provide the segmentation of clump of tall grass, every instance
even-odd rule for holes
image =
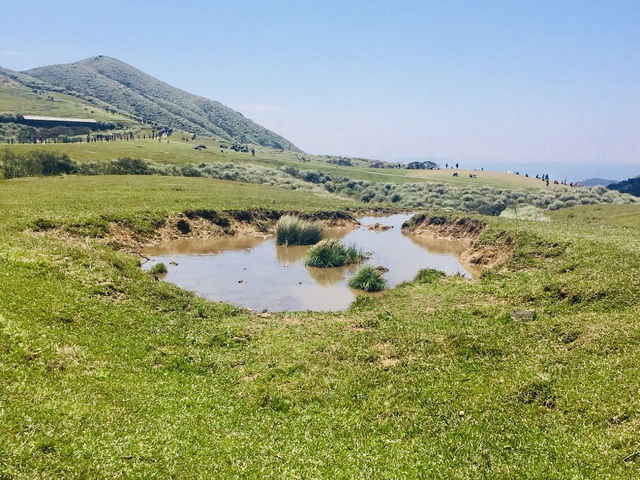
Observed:
[[[350,287],[370,292],[380,291],[385,288],[386,282],[379,271],[375,268],[371,266],[365,266],[350,280],[349,285]]]
[[[169,271],[164,263],[159,263],[157,264],[156,264],[149,270],[150,274],[154,275],[158,275],[167,273]]]
[[[361,262],[364,258],[363,253],[357,249],[355,245],[351,245],[347,247],[337,239],[333,238],[322,240],[308,251],[304,265],[323,268],[326,267],[337,267]]]
[[[311,245],[319,242],[322,236],[323,230],[322,223],[307,221],[291,215],[285,215],[277,222],[276,233],[276,243],[280,245]]]

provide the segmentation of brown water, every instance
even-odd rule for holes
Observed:
[[[309,246],[277,246],[273,236],[234,236],[205,239],[188,239],[171,241],[145,250],[152,259],[142,267],[149,270],[155,263],[163,262],[168,268],[165,280],[210,299],[225,301],[255,310],[284,311],[312,310],[317,311],[333,311],[345,309],[362,292],[348,287],[348,281],[362,265],[333,268],[306,267],[303,262]],[[435,268],[449,274],[461,274],[470,278],[473,273],[460,264],[458,257],[468,246],[462,242],[427,238],[402,234],[400,225],[412,215],[402,214],[383,217],[366,217],[359,219],[363,227],[352,230],[332,230],[328,235],[340,237],[345,244],[354,244],[364,251],[372,254],[366,263],[384,266],[390,270],[384,274],[388,287],[412,279],[421,268]],[[374,233],[366,227],[377,222],[394,227],[389,230]]]

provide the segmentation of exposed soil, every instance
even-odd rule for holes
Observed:
[[[151,234],[139,232],[123,223],[115,222],[108,222],[107,228],[96,237],[98,240],[120,249],[137,250],[142,248],[159,244],[170,240],[206,238],[233,235],[252,235],[264,237],[275,232],[275,227],[280,216],[290,213],[305,219],[321,221],[327,228],[352,229],[361,225],[351,213],[343,211],[304,213],[257,209],[255,210],[224,211],[206,210],[189,210],[177,215],[169,216],[162,225]],[[49,228],[26,230],[34,235],[53,234],[59,238],[65,238],[71,241],[84,237],[71,233],[62,225],[56,225]]]
[[[489,245],[482,243],[480,239],[488,224],[474,218],[450,218],[442,216],[429,216],[425,214],[418,214],[403,224],[403,231],[410,232],[414,235],[423,235],[435,238],[451,239],[461,241],[467,241],[470,245],[460,256],[460,262],[470,266],[486,268],[490,268],[502,263],[510,257],[514,247],[512,238],[507,235],[502,235],[500,245]]]

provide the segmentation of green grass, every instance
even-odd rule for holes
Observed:
[[[414,280],[414,281],[418,283],[432,283],[437,281],[445,277],[447,275],[443,272],[435,269],[430,268],[420,269]]]
[[[323,227],[321,223],[317,222],[304,220],[292,215],[284,215],[279,220],[276,226],[276,243],[279,245],[311,245],[320,241],[323,231]]]
[[[369,292],[375,292],[383,290],[386,286],[386,282],[381,273],[371,266],[365,266],[359,270],[353,278],[349,281],[349,285],[353,288]]]
[[[148,272],[154,275],[164,274],[168,272],[166,265],[163,263],[158,263],[153,266]]]
[[[331,267],[337,267],[361,262],[364,258],[363,253],[354,245],[345,246],[338,239],[330,238],[321,241],[312,247],[307,253],[305,261],[305,265],[309,266],[322,268]]]
[[[265,186],[201,178],[146,176],[65,176],[67,177],[23,178],[0,182],[0,218],[3,224],[24,228],[36,220],[49,222],[82,225],[99,224],[106,221],[122,221],[146,230],[169,215],[182,212],[212,209],[229,210],[254,209],[259,208],[304,211],[333,210],[356,205],[346,200]]]
[[[586,225],[600,225],[604,224],[608,225],[623,226],[635,228],[640,228],[640,205],[586,205],[576,207],[561,209],[551,214],[552,219],[561,222],[569,221]]]
[[[98,105],[94,105],[80,98],[62,93],[50,92],[44,94],[36,93],[31,89],[0,74],[0,113],[9,113],[26,115],[49,116],[80,118],[91,118],[103,122],[114,122],[133,123],[130,119],[122,115],[105,112],[102,102]],[[54,101],[47,100],[47,96],[53,96]]]
[[[56,151],[67,154],[73,159],[79,162],[114,160],[121,157],[135,157],[159,163],[181,164],[194,163],[192,164],[219,162],[251,163],[273,167],[287,166],[302,170],[312,170],[353,179],[398,184],[421,182],[439,182],[459,186],[492,186],[497,188],[534,190],[546,187],[539,180],[496,172],[478,172],[478,178],[452,177],[449,170],[426,171],[422,170],[368,168],[360,165],[352,167],[328,164],[324,158],[310,155],[306,155],[311,161],[300,162],[296,153],[257,147],[255,158],[249,154],[235,152],[229,149],[221,151],[218,147],[220,142],[211,138],[199,137],[194,140],[182,140],[184,134],[176,132],[168,140],[142,140],[115,142],[34,145],[28,144],[12,145],[8,148],[20,155],[35,149]],[[202,151],[197,151],[192,148],[202,142],[209,147]],[[567,189],[562,186],[553,186],[549,189]]]
[[[26,233],[25,227],[108,218],[133,219],[140,222],[193,208],[227,210],[263,207],[289,211],[347,207],[343,201],[279,189],[196,178],[126,177],[22,178],[0,183],[0,478],[410,478],[635,479],[640,475],[640,377],[637,360],[640,356],[640,229],[628,211],[617,206],[554,212],[552,222],[544,223],[482,217],[489,224],[481,241],[490,244],[513,240],[513,256],[504,266],[484,274],[476,283],[459,277],[440,277],[437,281],[408,283],[374,298],[360,297],[348,311],[333,313],[287,313],[258,316],[225,304],[206,301],[142,272],[136,257],[109,247],[95,239]],[[535,320],[515,321],[512,311],[533,308]]]
[[[497,188],[516,189],[556,189],[569,190],[570,187],[562,185],[553,185],[553,179],[550,186],[546,188],[546,183],[539,179],[535,179],[535,174],[541,172],[533,172],[532,176],[526,177],[524,172],[519,175],[514,173],[483,171],[463,169],[443,169],[436,170],[409,170],[407,173],[413,180],[418,179],[430,180],[431,181],[452,183],[461,186],[492,186]],[[454,177],[453,172],[458,172],[458,176]],[[476,175],[476,178],[469,177],[470,174]]]

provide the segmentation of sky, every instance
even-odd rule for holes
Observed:
[[[27,7],[19,2],[0,0],[0,9],[5,19],[0,35],[0,65],[16,71],[54,63],[66,63],[101,54],[113,56],[179,88],[222,102],[282,135],[309,153],[346,155],[387,160],[434,159],[467,167],[512,170],[547,171],[576,180],[593,176],[616,179],[640,174],[640,1],[541,0],[497,1],[333,1],[199,1],[173,2],[111,1],[106,3],[78,1],[32,2]]]

